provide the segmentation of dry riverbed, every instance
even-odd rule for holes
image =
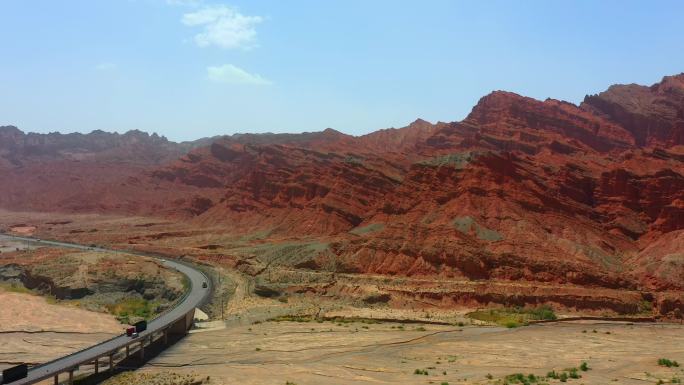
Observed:
[[[467,325],[463,327],[413,324],[349,322],[351,323],[315,322],[268,322],[225,329],[195,332],[153,360],[137,373],[153,378],[155,373],[170,372],[204,379],[208,376],[211,384],[283,385],[289,382],[299,385],[318,384],[492,384],[516,383],[504,377],[516,373],[545,377],[552,369],[561,374],[565,369],[577,368],[580,378],[567,380],[567,384],[639,384],[676,383],[684,378],[683,368],[658,366],[659,357],[684,363],[684,326],[668,324],[591,323],[587,322],[555,323],[510,329]],[[561,384],[560,379],[543,379],[537,383]],[[590,367],[586,372],[579,369],[583,361]]]

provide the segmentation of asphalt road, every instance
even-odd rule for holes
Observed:
[[[161,260],[166,267],[177,270],[189,278],[191,285],[190,290],[186,297],[174,308],[148,323],[147,331],[142,332],[136,340],[140,340],[160,330],[182,318],[188,313],[203,303],[209,296],[211,288],[201,288],[204,281],[209,285],[210,281],[202,272],[184,264],[150,255],[146,255]],[[62,373],[80,364],[92,361],[96,358],[104,355],[118,348],[122,348],[131,343],[131,337],[123,335],[110,340],[72,354],[35,367],[29,370],[28,377],[11,383],[13,385],[31,384],[52,377],[58,373]],[[123,253],[125,252],[96,247],[21,237],[0,235],[0,237],[23,241],[38,242],[43,245],[73,248],[77,249]],[[134,253],[144,255],[144,253]]]

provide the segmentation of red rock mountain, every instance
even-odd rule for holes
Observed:
[[[189,219],[199,225],[223,226],[227,232],[246,234],[261,230],[280,237],[301,236],[324,238],[330,249],[304,264],[311,268],[323,268],[331,253],[338,258],[341,270],[351,272],[540,281],[603,287],[684,291],[684,74],[668,77],[653,86],[616,85],[597,95],[587,96],[580,106],[557,100],[540,101],[499,90],[482,98],[463,122],[431,124],[420,119],[405,128],[382,130],[357,138],[329,129],[318,133],[253,135],[247,134],[217,138],[184,154],[192,144],[177,145],[158,137],[135,133],[118,136],[98,132],[81,136],[24,134],[13,128],[0,128],[0,177],[14,182],[0,186],[0,206],[16,209],[112,212]]]

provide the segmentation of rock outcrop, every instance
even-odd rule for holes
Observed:
[[[162,138],[134,133],[117,137],[115,151],[100,141],[105,133],[94,133],[87,141],[49,140],[55,133],[42,138],[41,147],[15,128],[0,129],[4,179],[16,184],[0,187],[0,205],[8,208],[117,213],[184,218],[199,227],[219,226],[234,234],[262,232],[281,240],[290,237],[319,237],[329,245],[325,253],[297,263],[301,268],[330,269],[330,256],[337,258],[334,270],[344,272],[552,283],[604,288],[677,292],[684,290],[684,258],[682,242],[684,227],[684,74],[670,77],[652,86],[620,85],[586,98],[580,106],[557,100],[540,101],[500,90],[483,97],[464,121],[432,124],[419,119],[405,128],[382,130],[357,138],[329,129],[318,133],[243,135],[216,138],[167,163],[189,147],[176,147]],[[681,307],[681,297],[664,296],[653,299],[669,314]],[[117,154],[137,154],[142,147],[145,154],[110,170],[106,165]],[[69,160],[67,169],[63,163],[39,161],[51,156]],[[83,156],[78,147],[95,155]]]

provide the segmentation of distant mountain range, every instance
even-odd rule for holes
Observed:
[[[645,288],[651,290],[684,290],[684,74],[666,77],[653,86],[616,85],[599,94],[588,96],[579,106],[552,99],[541,101],[498,90],[482,98],[464,121],[432,124],[419,119],[405,128],[380,130],[357,138],[332,130],[299,134],[243,134],[176,143],[135,130],[121,135],[96,131],[89,134],[25,134],[15,127],[0,127],[0,207],[16,210],[83,212],[154,216],[193,221],[198,226],[224,226],[227,232],[242,233],[262,231],[281,236],[319,236],[329,239],[343,271],[354,272],[539,281],[617,288]],[[307,261],[307,268],[322,268],[323,261]]]

